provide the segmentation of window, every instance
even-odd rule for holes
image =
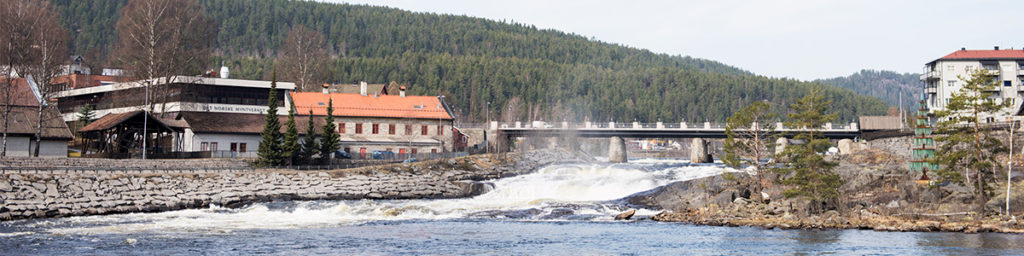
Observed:
[[[360,123],[356,123],[355,126],[355,134],[362,134],[362,124]]]
[[[207,151],[209,150],[209,146],[207,142],[202,142],[201,145],[201,151]]]
[[[412,148],[411,150],[411,154],[417,154],[418,150],[417,148]]]
[[[346,132],[346,123],[340,123],[338,126],[338,133],[343,134],[347,133]]]
[[[372,123],[372,134],[379,134],[379,124],[374,123],[373,125]]]
[[[956,80],[949,80],[947,81],[948,87],[954,87],[956,84]]]
[[[394,124],[389,124],[388,129],[388,133],[391,135],[395,135],[396,133],[396,125]]]
[[[437,128],[437,133],[439,136],[444,135],[444,130],[443,125],[439,125]]]
[[[344,150],[344,152],[349,153],[351,153],[351,148],[347,147],[345,147]]]
[[[435,153],[436,154],[437,153],[437,149],[431,149],[431,153]]]
[[[237,152],[237,143],[232,142],[231,144],[230,142],[230,151],[233,152]]]
[[[239,143],[239,152],[244,153],[247,151],[246,143]]]
[[[1004,80],[1006,81],[1003,81],[1003,85],[1007,87],[1011,86],[1012,85],[1012,81],[1008,80]]]
[[[948,71],[954,71],[954,65],[948,65],[947,68]]]
[[[422,125],[421,128],[421,135],[428,135],[428,129],[427,125]]]
[[[405,124],[405,135],[411,135],[413,134],[412,130],[412,126],[414,125],[409,124]]]
[[[218,143],[216,142],[211,142],[210,145],[210,151],[217,151],[218,145]]]

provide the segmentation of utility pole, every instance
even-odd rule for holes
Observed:
[[[142,147],[142,159],[145,160],[146,158],[146,152],[148,136],[147,129],[148,131],[148,118],[149,96],[149,85],[153,82],[151,77],[150,81],[147,81],[145,90],[145,94],[144,115],[144,125],[142,133],[143,144]]]

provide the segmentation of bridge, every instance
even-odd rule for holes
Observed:
[[[609,159],[614,162],[624,162],[626,158],[626,151],[625,144],[622,138],[692,138],[691,153],[691,162],[707,162],[707,144],[706,139],[719,139],[726,138],[725,124],[708,122],[698,123],[681,122],[677,123],[641,123],[637,122],[623,123],[610,122],[558,123],[549,123],[541,121],[507,123],[491,122],[487,124],[470,124],[458,125],[460,129],[473,129],[486,130],[489,137],[497,141],[498,148],[505,148],[513,138],[524,137],[563,137],[568,136],[586,138],[610,138]],[[862,137],[863,132],[856,122],[840,125],[827,123],[814,131],[828,139],[851,139]],[[775,123],[770,131],[766,131],[767,135],[772,136],[777,135],[780,139],[775,142],[779,146],[785,147],[789,141],[781,138],[791,138],[800,133],[810,131],[805,127],[787,127],[782,123]],[[751,127],[736,129],[737,132],[751,132],[757,123]]]

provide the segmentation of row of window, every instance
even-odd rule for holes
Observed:
[[[947,82],[947,86],[950,87],[955,87],[958,81],[956,80],[948,80]],[[1012,81],[1010,80],[1003,80],[1002,82],[1003,86],[1008,87],[1012,86]],[[1024,78],[1023,76],[1020,80],[1021,84],[1024,85]],[[993,79],[995,80],[992,82],[998,82],[998,77]]]
[[[381,134],[382,132],[380,128],[381,124],[377,123],[372,123],[371,126],[370,134]],[[397,135],[397,124],[387,124],[387,134],[392,135]],[[413,131],[415,125],[405,124],[404,127],[404,133],[401,135],[415,135]],[[341,134],[347,134],[347,123],[339,123],[337,126],[337,132]],[[363,123],[355,123],[354,132],[356,134],[364,134]],[[428,125],[420,125],[419,135],[428,135]],[[444,130],[443,125],[437,125],[437,136],[444,136]]]
[[[242,153],[247,152],[247,143],[233,142],[230,145],[230,151],[234,152],[238,152]],[[218,142],[201,142],[201,151],[218,151]]]

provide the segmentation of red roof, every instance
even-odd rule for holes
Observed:
[[[318,92],[291,92],[291,97],[294,102],[297,114],[302,115],[308,113],[311,108],[315,115],[326,115],[326,109],[329,99],[333,100],[333,116],[358,117],[409,118],[428,119],[438,119],[453,120],[451,116],[438,98],[434,96],[409,96],[403,97],[396,95],[363,96],[359,94],[336,93],[326,94]]]
[[[66,84],[67,89],[74,89],[92,87],[101,85],[104,82],[109,82],[114,83],[127,81],[127,79],[123,77],[108,76],[100,75],[71,74],[70,74],[53,78],[53,83],[58,84]]]
[[[1018,50],[1011,49],[1007,50],[959,50],[949,54],[939,59],[947,60],[952,59],[1024,59],[1024,50]]]

